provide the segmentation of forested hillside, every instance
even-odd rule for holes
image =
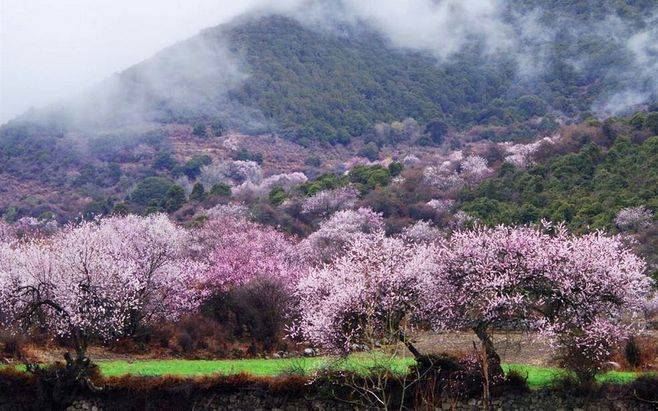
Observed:
[[[472,145],[510,141],[523,144],[556,133],[559,127],[632,110],[647,110],[656,100],[655,55],[651,55],[656,7],[655,1],[575,1],[516,0],[505,2],[494,22],[511,44],[492,48],[484,32],[467,32],[460,47],[445,53],[439,41],[426,46],[402,43],[371,19],[336,17],[317,24],[304,13],[246,15],[226,24],[204,30],[197,36],[172,46],[104,82],[78,98],[29,112],[0,127],[0,212],[12,221],[26,216],[66,219],[110,212],[117,204],[139,214],[148,210],[178,210],[188,200],[194,186],[204,180],[206,194],[217,184],[242,184],[245,176],[236,179],[231,161],[256,161],[265,177],[280,172],[303,172],[309,179],[324,173],[344,173],[352,157],[366,157],[369,161],[400,160],[406,155],[437,156]],[[545,182],[534,189],[543,194],[530,202],[504,197],[511,187],[494,194],[500,179],[552,178],[570,172],[568,191],[587,192],[595,180],[561,164],[576,161],[568,157],[528,171],[512,171],[505,166],[490,187],[468,194],[465,207],[477,214],[490,209],[489,221],[533,220],[543,216],[576,218],[575,226],[608,224],[611,217],[606,205],[598,203],[605,211],[581,211],[571,203],[547,213],[544,203],[563,196]],[[592,155],[595,170],[608,154]],[[409,218],[403,206],[390,212]],[[134,191],[150,193],[144,199]],[[493,154],[489,160],[501,162]]]
[[[627,137],[619,136],[608,150],[593,143],[588,143],[578,152],[561,155],[551,158],[526,170],[520,170],[508,164],[500,168],[496,176],[483,182],[477,187],[463,194],[464,203],[462,209],[490,224],[520,224],[538,221],[543,218],[555,221],[566,221],[573,229],[582,230],[602,228],[609,229],[613,227],[616,214],[621,208],[644,205],[654,210],[658,209],[658,138],[654,136],[642,142],[633,142]]]

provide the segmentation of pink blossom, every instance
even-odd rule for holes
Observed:
[[[420,159],[416,156],[412,154],[405,156],[403,160],[403,165],[406,167],[411,167],[416,165],[420,163]]]
[[[330,218],[321,223],[319,229],[306,238],[300,245],[301,253],[314,262],[328,262],[335,258],[345,251],[345,247],[355,238],[363,234],[375,233],[384,229],[384,223],[381,214],[375,212],[367,208],[361,208],[357,210],[345,210],[334,213]]]
[[[331,190],[324,190],[305,200],[302,205],[302,213],[307,214],[312,214],[324,217],[329,214],[333,213],[337,211],[351,208],[355,206],[359,191],[351,187],[345,187]]]
[[[637,230],[645,228],[649,226],[653,219],[653,213],[644,206],[639,206],[637,207],[631,207],[625,208],[619,211],[615,219],[615,225],[622,230]]]
[[[7,223],[3,220],[0,220],[0,242],[8,241],[16,236],[16,232],[15,227]]]
[[[242,200],[251,200],[268,195],[273,188],[279,187],[287,191],[294,187],[307,181],[305,173],[295,172],[274,175],[264,179],[259,183],[254,183],[250,181],[246,181],[240,185],[235,187],[232,191],[233,196]]]
[[[464,159],[460,164],[460,175],[470,182],[472,183],[480,181],[491,174],[492,170],[488,167],[487,160],[482,157],[478,156],[471,155]]]
[[[451,171],[447,167],[441,166],[437,167],[433,166],[429,166],[424,169],[423,174],[423,178],[425,183],[430,186],[442,190],[446,190],[457,189],[463,186],[465,183],[464,179],[456,173]]]
[[[39,219],[32,217],[23,217],[13,224],[13,229],[16,234],[21,237],[32,237],[49,235],[56,231],[59,225],[55,219]]]
[[[442,231],[427,221],[418,221],[412,225],[405,227],[400,236],[407,242],[416,243],[431,243],[443,238]]]
[[[349,242],[346,253],[332,264],[313,269],[297,286],[296,296],[299,301],[299,320],[290,332],[295,336],[301,337],[315,345],[342,353],[348,353],[355,343],[371,343],[374,339],[398,340],[401,331],[411,329],[419,318],[418,311],[425,301],[430,279],[428,275],[432,270],[432,254],[427,247],[412,247],[404,243],[401,239],[387,238],[381,233],[356,237]]]
[[[263,177],[262,169],[258,163],[251,161],[232,161],[216,165],[207,165],[202,167],[200,171],[199,180],[204,186],[209,191],[214,185],[219,183],[226,184],[230,186],[234,186],[239,185],[245,182],[249,182],[256,184],[260,183]]]
[[[173,225],[165,215],[153,215],[145,218],[135,216],[115,217],[68,226],[51,236],[3,246],[0,252],[0,291],[2,298],[0,310],[10,319],[29,319],[31,315],[40,311],[44,312],[47,323],[57,335],[87,340],[91,336],[107,339],[121,335],[130,329],[135,321],[142,322],[176,318],[180,313],[195,308],[199,298],[194,289],[196,282],[194,272],[184,260],[187,232]]]
[[[378,162],[372,162],[368,159],[364,157],[353,157],[343,163],[343,168],[348,171],[354,167],[360,165],[364,165],[366,166],[378,164]]]
[[[195,235],[199,246],[196,260],[199,264],[200,276],[206,288],[212,292],[222,292],[247,283],[257,278],[265,278],[274,280],[288,286],[294,284],[297,278],[304,273],[304,264],[296,253],[296,247],[292,239],[270,227],[263,226],[243,220],[230,217],[207,221]]]
[[[451,199],[433,199],[427,202],[427,206],[433,209],[438,216],[447,214],[455,205],[455,201]]]
[[[639,315],[652,281],[645,275],[645,263],[625,247],[620,237],[611,237],[599,232],[578,237],[567,233],[562,226],[543,228],[522,227],[514,228],[502,226],[455,232],[449,241],[446,252],[437,254],[436,293],[445,297],[437,298],[429,307],[435,328],[481,328],[485,334],[488,327],[513,327],[537,330],[555,343],[556,348],[572,346],[583,348],[584,355],[593,355],[592,361],[602,361],[616,343],[629,334],[638,323],[625,320]],[[549,235],[544,230],[555,231]]]
[[[248,207],[242,204],[228,204],[224,205],[220,204],[209,209],[204,212],[205,216],[206,216],[210,219],[214,219],[218,220],[223,219],[234,219],[239,220],[248,218],[250,214]]]

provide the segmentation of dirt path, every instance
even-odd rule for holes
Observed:
[[[552,365],[552,354],[549,344],[534,334],[530,334],[514,332],[499,332],[494,335],[494,342],[503,362],[510,363],[519,363],[543,366]],[[439,334],[429,333],[421,335],[416,339],[415,345],[423,353],[464,353],[473,349],[473,342],[479,343],[477,338],[472,332],[452,332]],[[90,357],[95,360],[138,360],[175,358],[168,354],[153,352],[142,354],[113,352],[101,347],[90,347],[89,352]],[[41,362],[51,362],[55,360],[62,360],[63,347],[30,347],[31,356]],[[658,340],[658,330],[647,331],[647,334]],[[206,356],[200,353],[194,359],[212,358],[210,355]]]

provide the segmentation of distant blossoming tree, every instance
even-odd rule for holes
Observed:
[[[465,183],[464,179],[460,175],[446,167],[442,166],[428,166],[423,171],[423,178],[425,183],[431,187],[442,190],[448,190],[457,189],[463,186]]]
[[[477,182],[481,180],[487,176],[491,174],[492,170],[488,166],[487,160],[480,156],[476,156],[472,155],[465,158],[460,164],[460,175],[468,181],[472,183]]]
[[[636,207],[630,207],[620,210],[616,216],[614,221],[616,226],[622,230],[637,230],[645,228],[650,225],[653,218],[653,214],[650,210],[643,206]]]
[[[302,205],[302,213],[316,215],[323,217],[340,210],[349,209],[355,206],[359,191],[351,187],[344,187],[331,190],[324,190],[305,200]]]
[[[232,161],[216,165],[206,165],[201,168],[198,179],[207,191],[211,190],[213,186],[219,183],[231,186],[236,186],[246,182],[250,182],[254,184],[260,183],[263,178],[263,173],[259,164],[253,161]]]
[[[434,226],[429,221],[418,221],[412,225],[405,227],[400,235],[405,241],[416,243],[430,243],[442,239],[443,235],[440,229]]]
[[[434,210],[437,216],[441,216],[447,214],[453,208],[455,204],[455,200],[449,199],[432,199],[426,203],[428,207]]]
[[[450,222],[450,227],[453,229],[462,229],[470,227],[474,225],[478,222],[478,219],[461,210],[459,210],[452,216],[452,220]]]
[[[211,208],[207,210],[203,213],[207,218],[219,220],[223,219],[230,218],[238,220],[245,220],[249,217],[250,213],[248,207],[242,204],[227,204],[223,205],[221,204]]]
[[[553,341],[565,366],[571,367],[584,379],[591,379],[609,357],[617,344],[625,339],[643,325],[640,318],[653,281],[645,275],[646,267],[645,262],[631,251],[618,236],[609,236],[596,232],[579,237],[568,234],[561,229],[553,238],[549,248],[552,267],[539,290],[544,291],[541,309],[546,319],[539,330]]]
[[[411,167],[416,165],[420,163],[420,159],[416,156],[412,154],[405,156],[403,160],[403,165],[406,167]]]
[[[272,189],[277,188],[277,187],[287,191],[294,187],[307,181],[306,174],[298,172],[274,175],[266,178],[258,183],[254,183],[248,180],[233,189],[233,194],[237,199],[251,200],[268,195]]]
[[[363,234],[375,233],[384,229],[384,223],[381,215],[368,208],[361,208],[357,210],[345,210],[334,213],[331,217],[321,223],[318,229],[303,241],[300,245],[301,253],[307,256],[312,262],[329,262],[344,252],[346,247],[351,240]]]
[[[296,252],[296,245],[290,238],[270,227],[266,227],[238,218],[228,217],[207,221],[196,235],[200,246],[197,258],[202,281],[209,292],[224,292],[258,278],[273,280],[287,286],[292,286],[298,277],[304,274],[304,265]]]

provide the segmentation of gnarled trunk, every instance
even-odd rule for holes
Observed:
[[[424,357],[411,342],[406,337],[406,336],[402,330],[400,330],[398,334],[399,339],[414,356],[416,360],[422,357]]]
[[[479,338],[483,345],[487,356],[490,379],[494,381],[504,377],[504,373],[501,364],[500,356],[496,352],[493,342],[487,330],[487,323],[480,323],[472,329],[478,338]]]
[[[100,389],[93,384],[92,379],[96,371],[96,367],[86,355],[87,344],[85,338],[77,332],[73,332],[72,339],[74,347],[74,353],[68,352],[64,353],[65,365],[57,364],[43,366],[36,364],[26,364],[27,371],[35,375],[41,387],[41,391],[46,395],[55,409],[64,409],[73,403],[79,394],[100,391]]]

